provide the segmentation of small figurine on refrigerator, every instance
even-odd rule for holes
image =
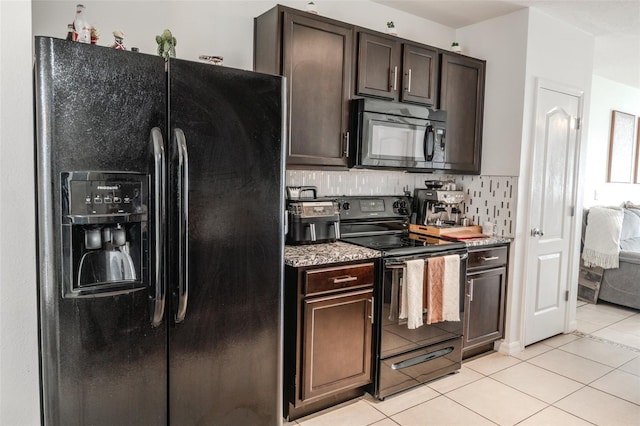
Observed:
[[[156,37],[156,41],[158,45],[158,50],[157,48],[158,55],[164,57],[166,60],[170,57],[176,57],[175,46],[177,45],[177,41],[175,37],[173,37],[171,31],[167,29],[165,29],[162,34]]]
[[[91,26],[86,20],[83,12],[86,7],[82,4],[77,4],[76,15],[73,23],[74,31],[74,40],[78,42],[90,44],[91,42]]]
[[[126,48],[123,42],[123,41],[125,34],[121,31],[114,31],[113,34],[114,37],[114,41],[109,47],[119,50],[126,50]]]
[[[92,26],[91,29],[91,44],[97,44],[97,42],[100,36],[100,33],[98,29]]]

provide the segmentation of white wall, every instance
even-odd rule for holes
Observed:
[[[528,25],[528,10],[524,9],[519,11],[462,28],[457,30],[456,37],[466,54],[486,60],[484,119],[482,155],[482,174],[497,176],[520,176],[521,141],[523,118],[525,70],[526,64]]]
[[[622,111],[640,117],[640,89],[615,82],[605,78],[594,75],[592,83],[591,110],[588,131],[588,137],[586,159],[586,172],[583,195],[584,199],[584,207],[590,207],[596,205],[619,205],[625,201],[632,201],[640,205],[640,184],[607,183],[610,133],[612,110]]]
[[[84,0],[87,21],[99,30],[101,35],[98,44],[108,46],[113,42],[113,30],[122,30],[126,35],[124,40],[127,47],[138,47],[141,52],[155,54],[157,47],[155,37],[167,27],[177,39],[176,53],[178,58],[196,60],[201,54],[224,56],[224,64],[236,68],[253,69],[253,18],[265,12],[278,3],[304,10],[307,1],[240,1],[236,0],[188,1],[145,1],[117,2],[101,0]],[[315,1],[321,15],[380,31],[384,30],[387,21],[394,20],[400,36],[438,47],[449,47],[455,35],[454,29],[378,4],[363,0],[339,1],[321,1]],[[66,27],[74,18],[76,1],[49,1],[35,0],[33,4],[33,34],[65,38]]]
[[[0,425],[36,425],[40,423],[39,400],[35,255],[35,225],[33,145],[31,27],[31,3],[24,1],[0,1],[0,102],[0,218]]]

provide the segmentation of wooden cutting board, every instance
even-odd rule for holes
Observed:
[[[467,236],[466,239],[471,238],[481,238],[486,236],[481,233],[481,227],[476,225],[467,226],[443,227],[425,225],[409,224],[409,231],[415,233],[426,235],[453,238],[454,236],[475,235],[477,236]]]
[[[481,238],[487,238],[487,235],[474,231],[468,231],[464,230],[459,232],[447,233],[442,233],[440,237],[445,237],[451,239],[459,240],[463,240]]]

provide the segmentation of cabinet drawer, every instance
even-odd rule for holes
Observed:
[[[305,295],[319,294],[347,288],[373,286],[374,274],[374,263],[364,263],[366,264],[351,265],[310,270],[305,272],[305,286],[304,291]]]
[[[507,247],[495,247],[482,250],[474,251],[470,251],[468,259],[467,269],[471,270],[479,268],[485,268],[505,265],[507,262]]]

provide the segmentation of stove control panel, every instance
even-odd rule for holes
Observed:
[[[343,197],[337,199],[340,213],[340,219],[344,220],[389,219],[408,218],[411,213],[411,203],[408,197],[404,196],[368,196],[364,197]]]

